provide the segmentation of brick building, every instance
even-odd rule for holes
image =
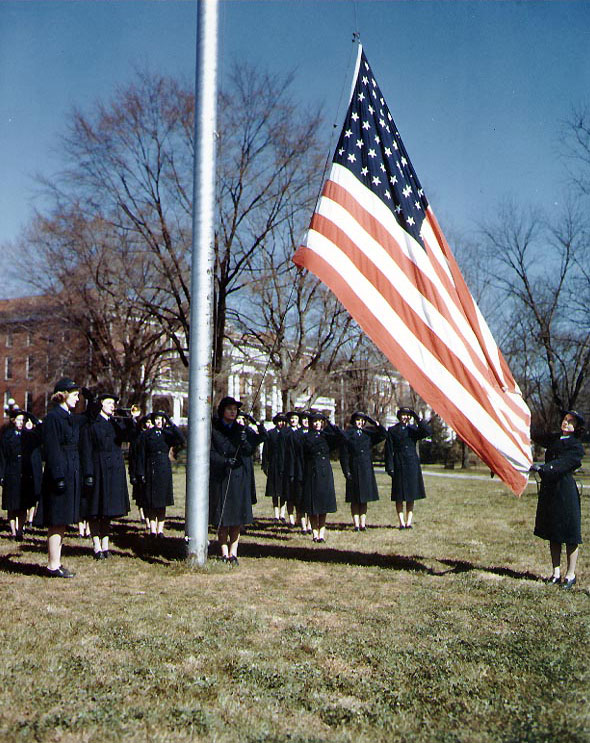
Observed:
[[[31,296],[0,300],[0,389],[4,410],[11,398],[17,406],[30,411],[40,417],[44,416],[56,380],[66,374],[75,378],[83,366],[82,361],[87,350],[84,340],[71,332],[60,318],[54,302],[47,296]]]

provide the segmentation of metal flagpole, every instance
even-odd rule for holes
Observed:
[[[195,146],[193,192],[193,222],[189,364],[189,417],[186,498],[186,524],[189,558],[195,560],[199,566],[205,565],[207,559],[209,458],[211,427],[211,378],[213,334],[212,326],[215,169],[215,141],[217,94],[217,52],[218,0],[197,0],[197,52],[195,98]]]

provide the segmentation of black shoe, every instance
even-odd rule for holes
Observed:
[[[109,550],[103,550],[102,552],[104,559],[106,559],[110,558],[111,554]]]
[[[48,577],[61,578],[73,578],[75,574],[70,571],[66,568],[61,565],[58,569],[52,570],[48,568],[46,570]]]
[[[359,528],[361,532],[367,531],[366,530],[366,526],[360,526],[360,528]]]
[[[566,578],[561,585],[561,588],[566,589],[571,589],[576,583],[576,577],[574,576],[573,578],[569,579]]]
[[[413,527],[413,525],[411,524],[406,524],[405,528],[408,529],[412,529]]]
[[[561,580],[561,578],[556,576],[552,576],[550,577],[545,579],[545,583],[553,585],[558,584],[560,584]]]
[[[239,565],[239,562],[237,556],[233,556],[233,555],[228,558],[228,561],[231,567],[235,567]]]
[[[356,526],[355,525],[354,530],[355,532],[359,532],[360,531],[360,527]]]
[[[93,554],[95,560],[104,560],[105,558],[105,556],[103,552],[101,551],[95,551]]]

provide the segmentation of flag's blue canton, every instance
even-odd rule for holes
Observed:
[[[348,168],[389,207],[400,225],[423,245],[419,232],[428,203],[401,139],[399,133],[363,52],[361,58],[358,75],[345,122],[334,156],[334,162]]]

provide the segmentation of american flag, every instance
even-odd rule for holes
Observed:
[[[331,289],[361,327],[423,399],[518,496],[525,489],[532,460],[530,445],[530,412],[468,288],[428,202],[388,108],[360,45],[355,81],[346,118],[333,159],[331,170],[316,208],[305,241],[292,258],[297,265],[311,271]]]

